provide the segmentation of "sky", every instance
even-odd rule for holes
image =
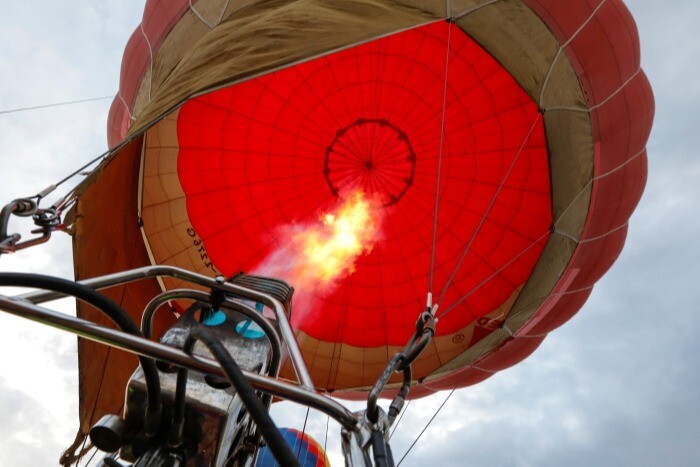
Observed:
[[[696,127],[700,117],[700,64],[698,59],[700,3],[683,0],[641,0],[626,1],[638,25],[642,48],[642,65],[651,82],[656,99],[656,117],[649,143],[649,177],[644,197],[631,220],[626,247],[614,266],[595,288],[584,308],[569,322],[551,334],[530,358],[478,385],[456,391],[402,465],[481,466],[700,465],[700,321],[699,250],[700,226],[697,206],[700,201],[700,132]],[[106,120],[110,99],[68,106],[2,114],[5,110],[116,94],[123,47],[142,16],[143,0],[35,1],[5,3],[0,20],[0,203],[34,194],[106,149]],[[0,465],[26,466],[55,465],[63,449],[71,443],[78,426],[76,337],[0,313]],[[0,271],[30,271],[72,278],[70,238],[60,232],[47,244],[0,258]],[[448,394],[441,393],[410,404],[391,442],[396,460],[400,458]],[[280,426],[302,427],[307,409],[290,403],[276,404],[272,412]],[[327,417],[311,410],[306,430],[324,445]],[[342,465],[338,425],[331,421],[327,441],[332,465]],[[54,308],[72,313],[72,302],[57,302]],[[26,228],[14,222],[11,227],[26,233]]]

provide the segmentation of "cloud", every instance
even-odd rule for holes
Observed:
[[[0,110],[106,95],[117,91],[123,47],[132,31],[138,24],[144,2],[133,2],[127,7],[119,0],[102,1],[95,5],[75,0],[60,2],[7,3],[0,18],[0,74],[3,78],[0,94]],[[0,381],[0,465],[24,466],[55,465],[61,453],[73,440],[78,425],[77,362],[75,336],[0,312],[2,368],[5,379]],[[0,196],[0,204],[18,197],[34,195],[106,149],[106,119],[109,100],[78,105],[0,115]],[[71,238],[62,233],[56,233],[48,244],[0,258],[0,270],[33,272],[72,278]],[[9,227],[28,238],[33,227],[29,219],[13,220]],[[74,313],[74,303],[51,304],[61,312]],[[0,293],[11,294],[19,291],[3,289]]]
[[[649,144],[649,179],[645,195],[631,221],[627,245],[618,262],[596,287],[589,302],[575,318],[553,333],[528,360],[476,386],[457,391],[410,454],[402,466],[544,466],[577,465],[688,466],[700,464],[700,359],[700,326],[698,277],[700,225],[697,206],[700,199],[700,131],[696,129],[700,114],[700,61],[696,60],[700,6],[695,2],[671,2],[662,6],[657,0],[628,0],[641,35],[643,65],[656,94],[656,122]],[[5,109],[103,95],[117,90],[122,48],[139,20],[144,2],[101,1],[93,4],[74,0],[59,2],[8,2],[0,19],[0,109]],[[0,318],[3,378],[0,382],[0,465],[27,466],[55,464],[61,451],[71,443],[77,426],[77,386],[74,337],[2,314]],[[0,116],[0,195],[0,202],[35,193],[104,149],[108,101]],[[71,277],[70,238],[60,233],[47,245],[0,259],[1,270],[28,270]],[[391,442],[398,461],[447,395],[443,393],[411,403]],[[280,425],[301,428],[307,409],[291,403],[274,404],[273,413]],[[326,437],[326,416],[311,410],[306,428],[322,445]],[[330,421],[328,435],[329,454],[334,465],[342,465],[338,424]],[[363,403],[351,403],[352,410],[362,409]],[[66,304],[60,309],[71,313],[72,304]]]
[[[57,465],[58,455],[62,448],[62,440],[57,439],[54,433],[53,427],[55,423],[41,401],[29,397],[23,392],[7,386],[4,379],[0,378],[0,411],[3,415],[0,425],[0,437],[2,441],[2,449],[0,449],[0,465]]]

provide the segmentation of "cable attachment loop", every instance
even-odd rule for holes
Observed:
[[[427,345],[435,334],[435,327],[436,321],[430,310],[426,310],[420,314],[416,322],[416,331],[407,345],[403,352],[403,361],[396,371],[402,371],[414,361]]]
[[[13,206],[11,213],[17,216],[22,217],[28,217],[33,215],[37,212],[38,208],[37,202],[31,199],[25,198],[20,198],[13,201],[6,206],[3,210],[9,207],[9,206]]]
[[[421,353],[435,334],[435,320],[430,310],[421,312],[416,322],[416,332],[411,338],[403,351],[394,355],[369,393],[367,408],[367,417],[370,422],[376,423],[379,415],[377,400],[395,372],[403,372],[403,383],[389,410],[389,418],[392,422],[400,411],[409,392],[412,381],[412,375],[411,364]]]
[[[62,223],[60,213],[57,208],[53,206],[47,209],[40,209],[32,215],[34,222],[40,229],[33,230],[32,233],[40,233],[44,231],[48,231],[52,232],[59,229]]]
[[[14,200],[7,204],[0,212],[0,254],[6,253],[10,253],[43,243],[49,240],[51,233],[57,230],[61,230],[63,226],[61,215],[64,209],[71,203],[62,199],[50,207],[43,209],[38,207],[38,201],[42,198],[36,197],[37,201],[31,198],[23,198]],[[11,215],[22,217],[32,217],[35,225],[40,228],[31,231],[32,234],[39,234],[36,237],[20,242],[22,236],[17,233],[8,234],[7,230]]]

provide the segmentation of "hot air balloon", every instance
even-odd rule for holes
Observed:
[[[551,332],[581,309],[597,280],[609,269],[623,248],[629,219],[643,193],[646,177],[646,144],[653,117],[653,96],[639,61],[639,43],[634,22],[621,0],[453,0],[441,2],[410,0],[178,1],[148,0],[142,21],[125,48],[119,91],[109,113],[109,158],[77,191],[73,215],[75,275],[80,280],[146,265],[172,265],[210,276],[232,277],[240,272],[274,276],[295,287],[291,325],[317,391],[343,398],[364,398],[391,358],[414,333],[417,314],[426,309],[436,318],[435,337],[413,364],[411,398],[477,383],[529,356]],[[98,418],[123,407],[123,388],[137,363],[132,356],[85,341],[80,341],[80,427],[85,433]],[[179,279],[165,278],[128,284],[106,293],[135,318],[155,294],[181,286]],[[171,312],[157,315],[155,335],[167,328],[184,309],[174,300]],[[82,304],[78,315],[98,322],[106,321]],[[388,384],[389,392],[402,386],[398,376]],[[294,380],[294,372],[286,366],[281,376]]]
[[[283,435],[284,439],[288,443],[299,460],[300,464],[304,467],[328,467],[330,464],[323,448],[319,443],[307,434],[291,428],[281,428],[280,431]],[[279,466],[267,448],[263,448],[259,451],[255,466],[257,467],[274,467]]]

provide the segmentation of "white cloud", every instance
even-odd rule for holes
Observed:
[[[698,272],[700,227],[696,206],[700,200],[700,162],[698,158],[700,103],[697,50],[700,9],[694,2],[643,0],[628,0],[641,32],[643,65],[656,91],[657,115],[650,147],[649,180],[646,193],[631,223],[627,247],[609,274],[599,283],[586,307],[568,323],[553,333],[530,359],[472,388],[458,391],[402,465],[548,466],[569,465],[697,465],[700,461],[700,392],[700,346],[696,337],[700,331]],[[116,90],[123,47],[140,18],[144,1],[60,2],[9,2],[0,18],[0,110],[109,94]],[[71,443],[78,423],[75,337],[0,313],[2,368],[4,379],[0,381],[0,465],[54,465],[61,451]],[[104,149],[108,101],[93,103],[0,116],[0,202],[35,193]],[[0,270],[41,272],[71,277],[70,239],[60,233],[50,244],[0,259]],[[447,394],[443,393],[411,404],[391,443],[398,460]],[[281,425],[300,428],[307,409],[291,404],[276,404],[272,412]],[[326,417],[312,410],[306,428],[322,445],[326,435]],[[334,465],[342,465],[338,425],[331,420],[328,436],[329,454]],[[71,313],[72,304],[62,304],[59,308]]]

